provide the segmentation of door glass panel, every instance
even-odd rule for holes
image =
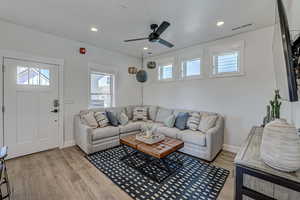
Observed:
[[[32,85],[39,85],[39,69],[37,68],[30,68],[29,73],[29,84]]]
[[[17,84],[20,85],[32,85],[49,86],[50,84],[50,70],[48,69],[32,68],[20,66],[17,66]]]
[[[17,66],[17,84],[23,85],[27,85],[28,83],[28,69],[27,67]]]
[[[44,86],[48,86],[50,85],[50,81],[48,80],[50,80],[50,76],[49,69],[40,69],[40,85]]]

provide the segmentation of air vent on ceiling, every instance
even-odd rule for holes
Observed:
[[[250,23],[248,24],[247,24],[233,28],[232,31],[240,30],[241,29],[252,26],[254,24]]]

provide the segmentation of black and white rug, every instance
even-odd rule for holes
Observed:
[[[125,154],[121,146],[88,155],[87,158],[91,163],[108,177],[116,184],[133,198],[137,200],[211,200],[215,200],[224,185],[229,174],[228,170],[214,166],[190,156],[182,153],[176,152],[172,154],[168,156],[171,160],[174,154],[183,162],[183,167],[173,174],[160,184],[152,180],[134,169],[130,167],[120,160]]]

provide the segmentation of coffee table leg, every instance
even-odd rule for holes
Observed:
[[[126,146],[127,145],[122,145],[123,150],[125,154],[125,156],[124,156],[119,160],[123,161],[127,159],[129,160],[129,165],[131,161],[131,164],[132,162],[133,167],[137,167],[138,166],[135,160],[131,158],[133,157],[132,156],[138,153],[137,151],[133,151],[132,153],[129,152]]]

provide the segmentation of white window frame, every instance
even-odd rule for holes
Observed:
[[[88,78],[89,82],[88,87],[89,85],[88,92],[89,90],[88,97],[88,107],[91,108],[107,108],[105,107],[93,105],[91,99],[91,95],[96,95],[101,93],[91,93],[91,74],[98,74],[105,75],[109,75],[112,77],[111,80],[111,106],[109,107],[115,107],[116,88],[116,78],[117,74],[115,71],[111,70],[104,69],[98,65],[96,64],[89,64],[90,68],[89,66]]]
[[[182,80],[188,80],[199,79],[203,79],[204,77],[204,69],[203,71],[204,66],[204,62],[202,54],[201,55],[197,55],[183,56],[179,56],[180,71],[180,75],[179,79]],[[186,69],[185,65],[186,61],[192,61],[195,60],[200,60],[200,73],[199,75],[195,75],[187,76],[186,73]]]
[[[209,76],[212,78],[224,77],[241,76],[245,75],[244,64],[244,41],[240,41],[238,42],[234,42],[229,44],[229,43],[217,46],[211,47],[209,49],[209,63],[210,69]],[[218,73],[214,73],[216,66],[214,66],[214,57],[219,55],[223,55],[227,53],[231,53],[232,52],[238,52],[238,71],[236,72],[230,72]]]
[[[167,58],[165,59],[156,61],[157,63],[157,75],[156,75],[158,83],[159,82],[168,82],[173,81],[175,80],[175,76],[176,72],[175,73],[176,68],[175,63],[175,58]],[[169,66],[167,65],[172,65],[172,78],[165,79],[161,79],[161,74],[162,66]]]

